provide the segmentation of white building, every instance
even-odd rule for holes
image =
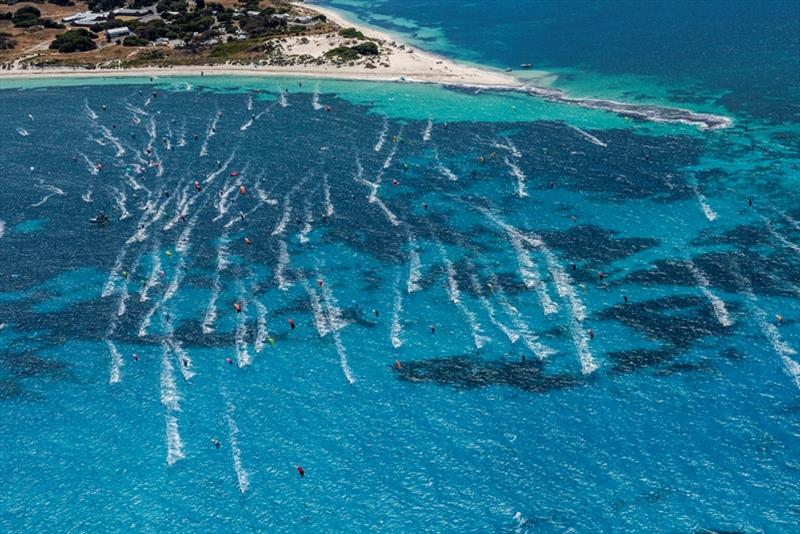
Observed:
[[[127,36],[131,34],[131,30],[127,27],[117,27],[119,28],[114,28],[106,30],[106,34],[109,40],[115,39]]]

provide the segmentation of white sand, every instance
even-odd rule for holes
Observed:
[[[0,77],[54,77],[163,76],[167,75],[182,76],[199,75],[201,71],[209,75],[292,76],[374,81],[400,81],[460,85],[503,87],[523,87],[520,81],[496,70],[465,65],[410,46],[385,33],[347,21],[338,12],[314,5],[297,3],[296,7],[323,14],[331,21],[342,27],[355,27],[370,39],[378,43],[381,51],[379,58],[363,57],[357,61],[339,65],[324,58],[324,54],[332,48],[355,43],[334,33],[301,37],[289,37],[271,41],[278,46],[286,65],[238,65],[228,64],[133,68],[126,69],[110,68],[85,69],[61,67],[0,70]]]

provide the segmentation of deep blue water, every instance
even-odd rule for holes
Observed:
[[[719,104],[713,88],[691,109],[728,114],[738,122],[733,128],[705,131],[681,124],[652,124],[521,96],[404,85],[207,77],[106,83],[6,82],[0,92],[0,401],[1,531],[336,531],[703,532],[707,531],[794,532],[800,518],[800,403],[800,203],[798,199],[798,136],[790,113],[779,120]],[[110,223],[99,228],[88,222],[99,210],[109,214]],[[375,11],[400,8],[384,2]]]
[[[531,62],[536,69],[561,71],[562,84],[595,85],[597,76],[636,75],[653,77],[653,83],[668,84],[667,97],[672,101],[693,104],[708,99],[742,116],[780,122],[800,122],[800,3],[795,1],[711,0],[697,2],[689,0],[617,1],[577,0],[502,0],[465,2],[458,0],[389,0],[385,1],[327,0],[321,3],[350,11],[365,21],[412,37],[420,45],[449,55],[503,68]],[[623,90],[640,97],[654,96],[652,91],[628,80]]]

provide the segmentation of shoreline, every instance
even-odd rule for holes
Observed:
[[[388,56],[388,67],[370,68],[363,64],[305,64],[286,66],[247,64],[218,64],[176,65],[123,68],[101,68],[93,69],[66,67],[0,70],[0,79],[63,78],[113,78],[138,77],[145,78],[223,76],[273,77],[323,79],[370,82],[432,84],[444,87],[457,87],[479,91],[489,90],[514,92],[556,103],[610,112],[627,118],[646,121],[689,125],[704,130],[715,130],[733,127],[734,121],[729,117],[693,111],[682,108],[620,102],[606,99],[574,97],[560,89],[528,85],[522,80],[493,68],[467,65],[437,54],[420,49],[378,29],[350,21],[335,10],[313,4],[293,2],[293,6],[324,15],[335,24],[343,28],[353,27],[379,43]],[[310,45],[299,40],[288,45],[291,52],[308,53],[315,47],[341,40],[337,33],[322,35]]]

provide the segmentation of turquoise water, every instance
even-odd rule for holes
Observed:
[[[708,131],[684,124],[650,122],[523,95],[399,84],[221,77],[2,82],[2,190],[0,194],[0,472],[0,525],[3,531],[352,531],[689,532],[711,530],[793,532],[798,521],[800,223],[796,121],[727,107],[717,96],[733,89],[710,84],[688,109],[733,117],[736,126]],[[597,88],[639,79],[638,91],[676,83],[656,73],[607,70]],[[419,19],[444,40],[454,28]],[[665,90],[646,103],[679,103]],[[100,210],[112,219],[103,227],[88,222]],[[403,5],[385,1],[374,8],[377,14]]]

